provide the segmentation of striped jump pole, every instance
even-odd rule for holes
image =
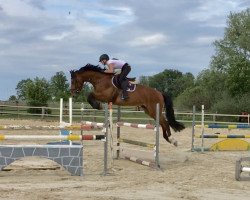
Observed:
[[[208,124],[203,126],[206,128],[219,128],[234,129],[250,129],[250,125],[246,124],[237,124],[233,125],[232,123],[232,125],[218,124]],[[195,125],[195,127],[200,128],[202,128],[202,125]]]
[[[238,135],[234,134],[224,135],[210,135],[204,134],[203,136],[201,135],[194,136],[197,138],[203,138],[201,137],[206,138],[250,138],[250,135]]]
[[[82,121],[81,123],[84,125],[88,125],[95,128],[104,128],[105,127],[105,123],[100,123],[88,121]]]
[[[117,122],[117,126],[122,126],[129,127],[138,128],[151,129],[155,129],[155,126],[151,124],[139,124],[133,123],[121,122]]]
[[[82,124],[84,125],[77,125],[61,126],[63,125],[57,126],[50,125],[48,126],[43,126],[25,125],[0,125],[0,130],[63,130],[61,129],[68,130],[83,130],[88,131],[86,130],[90,130],[93,128],[89,125]]]
[[[124,158],[127,160],[140,164],[146,166],[154,168],[157,166],[155,162],[151,162],[145,161],[143,160],[132,156],[132,157],[125,156]]]
[[[90,140],[103,140],[105,139],[105,135],[78,135],[74,134],[66,135],[6,135],[0,134],[0,140],[69,140],[73,141]]]

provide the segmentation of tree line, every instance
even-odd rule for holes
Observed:
[[[215,55],[212,56],[209,68],[199,73],[197,77],[190,73],[183,73],[177,70],[167,69],[159,73],[152,76],[141,76],[139,79],[140,84],[149,86],[169,95],[173,98],[175,105],[178,109],[189,110],[195,105],[199,106],[204,104],[205,108],[214,112],[225,113],[238,114],[243,111],[250,112],[250,105],[249,101],[250,97],[250,9],[237,13],[230,13],[227,19],[227,26],[225,29],[223,38],[214,42],[215,51]],[[35,106],[46,106],[51,101],[59,101],[60,98],[67,100],[70,95],[69,82],[63,72],[57,72],[49,81],[44,78],[27,79],[19,82],[16,88],[17,96],[11,96],[9,100],[16,100],[18,99],[26,101],[28,105]],[[85,101],[88,94],[91,90],[91,86],[86,85],[84,89],[74,100],[77,101]]]

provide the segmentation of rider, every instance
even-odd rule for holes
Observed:
[[[106,54],[102,54],[99,59],[99,63],[100,61],[103,65],[107,65],[108,68],[104,71],[107,73],[114,73],[114,70],[119,69],[121,69],[120,78],[119,77],[119,82],[121,85],[122,90],[122,94],[121,99],[124,100],[128,99],[128,94],[127,89],[128,83],[127,76],[131,70],[131,66],[127,63],[124,61],[117,59],[110,59],[108,55]]]

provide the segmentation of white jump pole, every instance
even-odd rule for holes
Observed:
[[[60,121],[59,119],[60,123],[60,126],[66,125],[66,124],[63,120],[63,98],[60,98]],[[71,126],[72,124],[72,115],[73,117],[72,112],[72,98],[69,98],[69,108],[68,106],[69,112],[69,123],[67,123],[67,126]],[[72,145],[72,141],[69,141],[69,144]],[[69,134],[73,133],[71,132],[73,131],[69,131]],[[62,135],[62,133],[60,130],[60,135]]]
[[[250,173],[250,168],[248,167],[242,167],[242,172],[246,172]]]
[[[80,108],[81,112],[81,125],[83,125],[84,113],[84,103],[81,103],[81,110]],[[83,130],[81,130],[81,137],[83,134]],[[83,142],[82,140],[82,144],[83,146]]]
[[[70,97],[69,100],[69,122],[71,126],[72,124],[72,118],[73,114],[72,103],[72,97]]]
[[[73,114],[72,101],[72,97],[70,97],[69,100],[69,122],[71,126],[72,124],[72,118]],[[70,140],[69,139],[69,144],[72,145],[72,141]],[[72,134],[72,131],[70,131],[69,134]]]
[[[63,98],[60,98],[60,126],[63,121]]]

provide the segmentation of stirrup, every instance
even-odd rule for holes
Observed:
[[[128,95],[126,96],[123,95],[123,92],[121,95],[121,100],[126,100],[130,97]]]

